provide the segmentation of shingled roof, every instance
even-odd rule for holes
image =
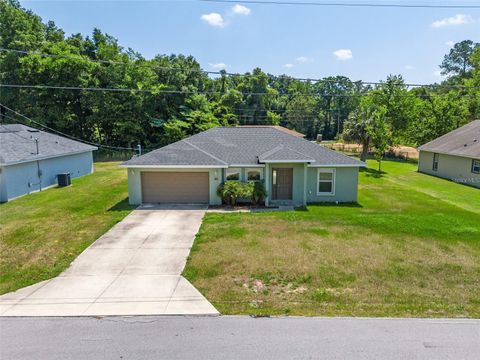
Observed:
[[[16,124],[0,124],[0,166],[8,165],[73,154],[96,150],[97,147],[89,145],[61,136],[38,130],[24,125]],[[35,139],[38,139],[38,155],[37,152],[36,143]]]
[[[467,124],[440,137],[426,144],[419,147],[418,150],[444,154],[474,158],[480,158],[480,120],[475,120]]]
[[[365,166],[362,162],[316,144],[275,127],[254,126],[216,127],[130,160],[124,163],[125,167],[187,166],[220,167],[257,165],[264,162],[297,161],[309,162],[313,166],[350,166],[354,167]]]

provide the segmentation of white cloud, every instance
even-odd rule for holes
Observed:
[[[216,70],[220,70],[225,69],[229,67],[227,64],[221,62],[219,63],[209,63],[210,67]]]
[[[444,27],[451,26],[466,24],[474,21],[473,20],[469,15],[462,14],[458,14],[452,17],[446,18],[439,20],[435,21],[430,25],[434,28],[440,28]]]
[[[444,43],[446,44],[445,45],[449,47],[453,47],[455,43],[452,41],[448,41]]]
[[[285,69],[286,68],[290,68],[294,67],[294,65],[290,63],[286,63],[288,64],[284,64]]]
[[[209,14],[203,14],[201,17],[201,19],[209,24],[209,25],[217,27],[222,27],[222,28],[226,25],[225,21],[222,16],[218,13],[215,13],[213,12]]]
[[[344,61],[342,60],[347,60],[352,58],[353,56],[353,54],[351,50],[349,49],[340,49],[333,52],[333,53],[337,58],[338,59]]]
[[[232,10],[234,14],[243,15],[249,15],[251,11],[252,10],[247,7],[242,5],[237,4],[232,7]]]
[[[405,65],[405,69],[408,70],[413,70],[414,68],[414,66],[410,65]]]
[[[310,59],[304,56],[300,56],[296,58],[296,61],[300,63],[305,63],[310,61]]]

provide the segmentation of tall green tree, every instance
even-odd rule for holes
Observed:
[[[442,63],[440,66],[443,75],[451,75],[458,76],[462,78],[468,77],[473,67],[472,61],[471,57],[474,51],[480,47],[480,43],[475,43],[470,40],[464,40],[454,45],[448,54],[445,55]]]

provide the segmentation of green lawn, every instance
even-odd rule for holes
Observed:
[[[208,214],[195,241],[184,275],[224,314],[274,314],[344,316],[469,317],[480,317],[480,190],[464,186],[416,172],[416,165],[402,162],[385,161],[382,166],[385,173],[381,174],[371,169],[360,172],[359,205],[318,205],[294,212],[266,213]],[[369,162],[370,167],[376,168],[376,163]]]
[[[54,188],[26,196],[4,204],[0,204],[0,294],[14,290],[56,276],[68,266],[72,260],[101,235],[122,219],[132,210],[127,201],[127,170],[118,168],[118,163],[96,163],[94,174],[74,179],[71,186],[66,188]]]

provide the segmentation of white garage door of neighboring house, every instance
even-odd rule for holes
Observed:
[[[209,172],[141,172],[142,194],[142,202],[147,203],[209,203]]]

